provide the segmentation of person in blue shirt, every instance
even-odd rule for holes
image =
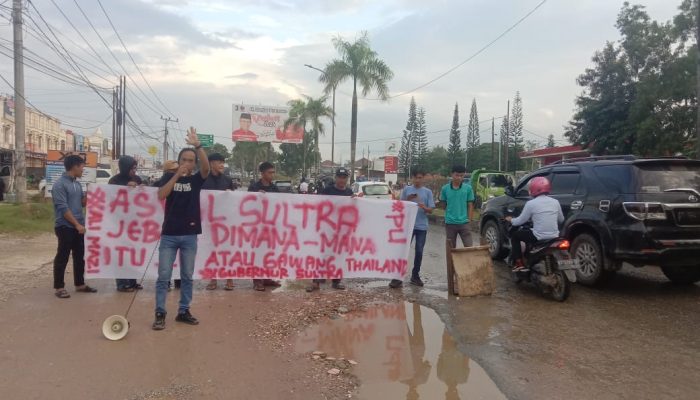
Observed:
[[[77,292],[94,293],[98,291],[86,285],[84,281],[85,262],[84,257],[84,235],[86,230],[83,209],[86,203],[86,198],[83,194],[82,186],[78,179],[82,177],[85,161],[79,155],[70,155],[64,158],[65,173],[52,185],[52,196],[55,219],[55,231],[58,241],[58,247],[53,270],[55,295],[59,298],[69,298],[70,296],[65,287],[64,277],[69,257],[72,252],[74,283]]]
[[[455,247],[458,234],[462,241],[464,247],[472,247],[473,241],[468,223],[473,213],[473,208],[475,197],[471,185],[465,180],[466,168],[460,165],[457,165],[452,168],[451,181],[442,187],[440,196],[440,200],[446,203],[445,216],[445,223],[447,239],[453,249]]]
[[[423,256],[423,252],[427,237],[428,229],[428,219],[427,214],[431,214],[435,206],[433,195],[432,191],[424,186],[425,171],[417,169],[412,172],[412,185],[405,188],[401,194],[400,200],[416,202],[419,207],[412,237],[415,239],[415,250],[414,265],[411,276],[410,283],[421,288],[424,284],[419,275]],[[388,285],[393,288],[398,288],[402,286],[402,281],[395,279]]]

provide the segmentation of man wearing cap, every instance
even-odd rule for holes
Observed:
[[[335,183],[324,188],[320,194],[330,196],[340,196],[353,197],[352,189],[347,186],[348,182],[349,172],[346,168],[337,168],[335,176]],[[314,279],[312,284],[306,288],[306,292],[312,292],[320,289],[320,283],[325,282],[325,279]],[[340,279],[332,279],[332,288],[339,290],[344,290],[345,288]]]
[[[224,175],[225,165],[225,159],[220,153],[211,153],[208,157],[210,168],[210,172],[201,189],[208,190],[218,190],[220,191],[235,190],[232,179]],[[234,283],[232,279],[227,279],[224,289],[230,292],[234,287]],[[215,290],[217,287],[217,279],[212,279],[205,289],[210,290]]]
[[[254,132],[249,129],[252,123],[252,119],[250,113],[241,113],[239,121],[240,125],[240,128],[232,133],[232,141],[240,141],[257,142],[257,136]]]

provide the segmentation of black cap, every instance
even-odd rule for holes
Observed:
[[[252,120],[251,115],[250,113],[241,113],[239,119],[243,119]]]
[[[338,176],[349,176],[349,173],[347,169],[342,167],[337,169],[335,175]]]
[[[223,156],[221,154],[217,153],[211,153],[210,155],[209,153],[208,159],[210,162],[213,161],[220,161],[225,162],[225,160]]]

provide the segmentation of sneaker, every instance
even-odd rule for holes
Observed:
[[[393,289],[397,289],[402,287],[403,286],[403,282],[402,281],[397,279],[393,279],[389,284],[389,287]]]
[[[421,277],[412,277],[410,281],[411,284],[416,286],[423,287],[424,285],[423,281],[419,278]]]
[[[191,325],[198,325],[199,321],[193,316],[191,314],[189,310],[177,314],[176,321],[178,322],[182,322]]]
[[[165,329],[165,321],[166,313],[158,312],[156,312],[155,320],[152,326],[153,331],[154,330],[161,330]]]

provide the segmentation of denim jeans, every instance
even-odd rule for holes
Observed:
[[[197,249],[197,235],[176,236],[162,235],[159,247],[159,259],[158,278],[156,284],[156,312],[166,312],[166,301],[168,290],[168,285],[171,279],[173,267],[178,251],[180,252],[180,260],[179,265],[181,281],[180,298],[178,313],[182,313],[188,310],[192,300],[193,284],[192,280]]]
[[[424,247],[426,242],[427,236],[427,230],[413,230],[413,239],[415,239],[415,249],[414,266],[412,272],[412,278],[418,278],[420,270],[422,263]]]

